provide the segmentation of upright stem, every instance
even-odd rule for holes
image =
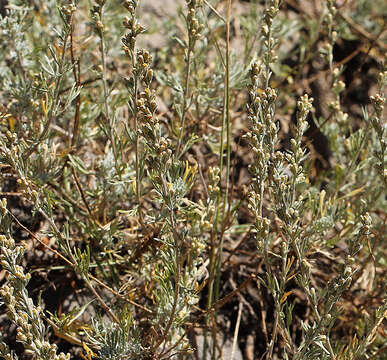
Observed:
[[[143,229],[145,229],[145,225],[143,217],[141,201],[141,187],[140,164],[140,141],[138,121],[138,111],[137,107],[138,95],[138,81],[137,76],[134,76],[134,105],[133,107],[135,127],[136,140],[135,145],[135,161],[136,183],[136,195],[138,206],[139,221]],[[133,63],[133,70],[135,67],[135,55],[134,51],[132,55]]]
[[[209,285],[209,290],[208,309],[211,308],[214,298],[214,284],[215,286],[215,301],[217,301],[219,297],[219,292],[223,246],[224,240],[224,231],[226,215],[226,210],[229,211],[228,203],[230,176],[231,133],[230,108],[230,88],[229,84],[230,68],[230,30],[231,8],[231,0],[227,0],[226,19],[226,46],[225,67],[224,88],[223,111],[222,122],[221,139],[219,159],[220,177],[220,192],[217,201],[217,209],[215,221],[215,232],[218,228],[219,218],[221,215],[222,223],[222,228],[220,235],[219,248],[217,252],[212,248],[211,262],[214,266],[210,270],[214,272],[213,280]],[[223,158],[224,154],[224,135],[226,131],[226,180],[225,191],[222,190],[222,177],[224,162]],[[216,346],[216,338],[213,339],[212,359],[215,360]],[[223,201],[222,214],[219,214],[220,210],[220,201],[223,196]]]
[[[184,134],[185,121],[186,115],[188,109],[187,108],[189,92],[189,82],[190,78],[191,66],[192,46],[191,41],[190,39],[189,42],[187,57],[187,63],[185,81],[184,91],[183,98],[183,107],[180,122],[179,136],[178,141],[176,153],[178,158],[180,157],[180,149]]]
[[[230,88],[229,83],[230,61],[230,30],[231,8],[231,0],[228,0],[227,6],[226,25],[226,64],[225,89],[225,102],[224,117],[226,121],[227,131],[227,145],[226,175],[226,188],[224,201],[223,208],[224,206],[223,213],[225,214],[226,205],[228,201],[228,197],[230,177],[230,165],[231,143],[231,132],[230,109]]]
[[[221,262],[224,238],[224,221],[226,218],[226,211],[230,211],[228,204],[230,177],[231,140],[231,131],[230,108],[230,92],[229,79],[230,57],[230,29],[231,7],[231,0],[228,0],[226,18],[226,55],[225,68],[224,91],[223,128],[225,125],[226,129],[226,185],[223,199],[222,222],[222,228],[220,241],[219,254],[216,265],[215,296],[217,301],[219,294],[219,289],[221,266]],[[224,156],[222,151],[221,158]],[[222,168],[223,166],[223,160],[222,162]],[[222,143],[223,145],[223,138]]]
[[[105,47],[104,34],[102,29],[101,31],[100,40],[100,44],[101,58],[103,70],[102,78],[103,82],[104,102],[105,113],[109,124],[109,134],[113,152],[115,160],[115,164],[117,172],[118,174],[117,155],[116,145],[115,143],[113,127],[113,123],[110,115],[110,111],[108,103],[108,89],[106,75],[106,66]],[[101,14],[101,19],[102,17],[102,12]]]
[[[78,56],[78,60],[75,59],[74,52],[74,48],[73,37],[74,29],[73,16],[70,23],[70,50],[71,60],[73,67],[73,71],[74,79],[79,90],[81,82],[80,58]],[[73,130],[72,136],[70,142],[70,148],[73,148],[75,146],[79,130],[79,122],[80,112],[81,98],[80,92],[75,99],[75,106],[76,106],[75,110]],[[69,138],[70,136],[70,127],[69,129]]]
[[[172,326],[174,320],[176,316],[179,294],[180,295],[181,264],[180,256],[182,243],[179,237],[179,235],[176,229],[176,223],[174,215],[174,207],[171,201],[171,198],[169,194],[167,185],[164,175],[160,174],[163,190],[163,196],[165,201],[169,200],[169,208],[170,206],[169,218],[173,235],[174,241],[174,245],[176,257],[175,259],[176,263],[176,272],[175,283],[174,296],[173,303],[170,316],[163,335],[159,339],[156,344],[153,350],[155,351],[167,338],[170,330]]]

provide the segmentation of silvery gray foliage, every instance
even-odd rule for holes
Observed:
[[[233,10],[239,2],[186,0],[179,23],[177,17],[165,24],[170,34],[166,49],[159,49],[155,54],[141,46],[143,38],[154,30],[142,25],[140,0],[124,0],[118,10],[116,1],[53,1],[37,2],[10,0],[7,15],[0,18],[0,164],[2,187],[0,234],[0,266],[6,276],[0,294],[5,321],[15,327],[16,337],[28,358],[69,360],[70,354],[58,354],[56,342],[71,344],[72,354],[88,359],[194,359],[196,330],[204,339],[202,353],[217,359],[222,351],[217,337],[225,318],[221,308],[234,300],[248,305],[248,319],[258,305],[262,312],[256,320],[266,339],[265,359],[359,359],[376,356],[381,346],[379,331],[386,315],[386,303],[379,293],[372,311],[352,314],[351,334],[342,340],[335,331],[349,294],[365,301],[380,288],[384,252],[381,245],[385,226],[386,153],[384,116],[386,71],[382,68],[369,106],[362,108],[362,119],[354,119],[346,103],[345,66],[335,62],[334,45],[338,46],[352,27],[339,22],[343,11],[333,0],[325,1],[319,19],[288,19],[279,0],[267,0],[264,5],[243,3],[252,11],[236,19]],[[51,262],[47,268],[35,270],[52,275],[63,271],[76,285],[58,315],[45,312],[44,303],[33,299],[26,289],[31,276],[24,266],[30,259],[15,230],[20,230],[36,253]],[[326,61],[329,99],[312,98],[295,84],[309,65],[315,35],[323,40],[319,61]],[[314,121],[330,143],[332,168],[315,175],[314,156],[306,135],[310,121]],[[242,187],[234,189],[238,168],[233,169],[232,156],[238,157],[237,131],[247,142],[250,175]],[[291,69],[280,62],[285,57],[280,48],[295,33],[300,39],[300,65]],[[21,218],[17,207],[30,206],[40,219],[39,230],[31,231]],[[19,359],[6,334],[0,334],[0,358]],[[289,102],[294,107],[295,123],[289,125],[289,142],[284,147],[281,128],[288,113]],[[245,286],[259,294],[260,304],[249,304],[244,297]],[[230,285],[234,286],[234,274],[248,279],[227,294],[228,283],[222,283],[231,272]],[[250,237],[254,244],[248,263],[238,267],[239,252],[245,256]],[[320,259],[329,259],[331,267],[325,277],[319,278]],[[316,118],[313,104],[323,103],[330,115]],[[234,39],[242,34],[244,49],[233,54]],[[234,345],[238,343],[238,322],[246,317],[245,309],[234,326]],[[295,308],[298,300],[308,312],[304,319]],[[4,197],[16,198],[8,207]],[[273,321],[263,313],[273,312]],[[5,190],[11,183],[15,191]]]

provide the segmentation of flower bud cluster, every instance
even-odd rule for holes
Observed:
[[[71,3],[70,4],[61,6],[60,10],[63,18],[66,24],[70,24],[71,23],[71,19],[73,14],[76,10],[76,8],[75,4]]]
[[[384,109],[384,105],[386,101],[385,97],[380,94],[376,94],[375,96],[371,96],[370,99],[375,110],[377,117],[380,118],[382,117]]]
[[[270,220],[266,217],[262,217],[259,210],[260,209],[261,199],[262,199],[261,195],[254,191],[250,191],[248,195],[248,208],[255,216],[255,227],[257,234],[260,238],[265,238],[269,233],[270,224]]]
[[[298,110],[299,112],[297,116],[297,120],[301,122],[301,121],[305,121],[306,117],[311,110],[313,106],[312,105],[314,99],[313,98],[309,98],[307,94],[306,94],[302,96],[301,96],[300,100],[297,103]]]
[[[144,139],[149,151],[149,156],[147,159],[150,167],[160,168],[166,165],[172,154],[171,145],[172,147],[171,140],[161,135],[161,133],[159,121],[155,113],[157,106],[155,98],[155,92],[148,87],[147,87],[139,94],[139,98],[137,102],[139,126],[140,133]]]
[[[24,177],[21,177],[17,179],[17,183],[19,187],[20,191],[22,191],[24,195],[28,200],[32,201],[36,205],[40,204],[40,195],[36,188],[35,184],[29,179]]]
[[[347,264],[348,265],[342,264],[340,274],[329,282],[324,297],[325,300],[323,313],[327,314],[330,313],[333,307],[336,303],[342,294],[350,285],[352,281],[352,277],[355,271],[351,265]]]
[[[274,115],[275,103],[277,96],[277,94],[275,90],[269,87],[259,93],[257,84],[254,84],[250,90],[251,103],[248,105],[249,119],[252,125],[251,130],[245,136],[249,141],[253,151],[256,155],[257,163],[255,164],[259,172],[263,171],[267,168],[269,160],[274,151],[277,138],[278,127],[275,122]],[[256,81],[256,76],[252,70],[252,81]]]
[[[16,325],[17,329],[16,339],[24,345],[27,353],[32,354],[44,360],[69,360],[71,355],[62,353],[57,356],[57,346],[46,341],[46,329],[42,319],[42,310],[40,306],[35,306],[31,298],[28,297],[28,293],[26,288],[31,276],[29,273],[25,274],[23,269],[19,264],[25,249],[21,246],[16,246],[14,240],[3,235],[0,235],[0,263],[7,273],[7,282],[0,288],[0,297],[7,307],[9,319]],[[0,354],[4,346],[0,343]]]
[[[0,210],[2,214],[5,214],[7,211],[7,199],[5,198],[1,198],[0,203]]]
[[[378,79],[379,91],[375,96],[371,96],[370,99],[374,109],[374,115],[371,119],[371,124],[376,134],[380,146],[374,150],[375,166],[377,171],[379,175],[382,179],[385,185],[387,185],[387,171],[385,167],[386,141],[385,137],[386,131],[386,123],[382,121],[384,112],[384,107],[386,100],[383,94],[383,89],[387,82],[387,71],[382,71],[379,75]]]
[[[259,250],[263,250],[265,246],[264,243],[268,237],[270,225],[270,219],[263,217],[263,196],[266,183],[269,178],[273,168],[273,160],[277,139],[278,127],[275,122],[275,105],[277,97],[277,91],[269,86],[270,72],[268,71],[270,62],[274,61],[274,56],[269,59],[263,59],[263,63],[255,62],[250,69],[250,78],[251,84],[249,87],[250,101],[248,105],[248,117],[251,124],[250,131],[244,136],[247,140],[254,154],[255,158],[255,162],[248,167],[253,176],[252,188],[248,195],[249,200],[248,207],[255,217],[255,230],[257,238],[257,245]],[[268,47],[274,47],[274,43],[271,36],[271,29],[272,21],[278,11],[278,2],[272,0],[272,5],[265,13],[263,32],[269,42],[267,43]],[[267,52],[273,50],[268,48]]]
[[[102,22],[102,15],[103,7],[106,3],[103,1],[96,1],[97,5],[93,6],[90,12],[91,14],[92,23],[94,27],[94,31],[101,37],[105,31],[106,30]]]
[[[216,198],[215,198],[208,201],[205,207],[201,202],[202,207],[201,208],[198,212],[200,216],[200,231],[201,233],[211,231],[212,228],[215,221],[216,210],[215,201],[216,203]]]
[[[138,96],[136,105],[138,113],[139,131],[144,139],[149,151],[149,155],[146,160],[151,169],[160,169],[167,165],[170,161],[172,153],[171,149],[172,145],[171,140],[161,135],[159,120],[155,114],[157,107],[155,91],[151,89],[151,85],[153,78],[153,70],[151,69],[152,55],[147,51],[143,49],[137,51],[135,65],[133,69],[133,75],[143,84],[144,89]]]
[[[207,245],[202,236],[196,236],[192,238],[191,245],[191,250],[192,258],[193,258],[197,259],[201,253],[203,253],[207,247]]]
[[[335,16],[337,12],[337,9],[335,5],[335,0],[327,0],[327,8],[329,13],[328,15],[331,22],[332,22],[332,20]]]
[[[263,61],[267,69],[267,73],[269,70],[269,65],[277,60],[278,57],[275,55],[274,48],[276,46],[277,42],[272,35],[273,27],[273,20],[277,15],[279,11],[279,0],[271,0],[268,8],[266,8],[261,29],[261,33],[263,38],[263,43],[266,48],[263,55]]]
[[[298,112],[297,113],[297,127],[295,139],[291,142],[292,148],[293,153],[296,154],[297,160],[300,160],[300,158],[303,154],[301,151],[301,139],[308,127],[307,117],[309,113],[312,109],[313,98],[309,98],[307,94],[306,94],[301,97],[297,103]]]
[[[124,6],[132,16],[135,16],[136,9],[138,5],[139,1],[137,0],[125,0],[124,2]]]
[[[144,49],[136,50],[136,37],[145,30],[137,21],[136,14],[136,9],[139,1],[127,0],[123,3],[130,15],[124,19],[124,25],[127,30],[126,35],[122,38],[123,48],[132,63],[131,75],[127,80],[128,91],[131,96],[130,107],[135,120],[137,152],[141,145],[144,145],[144,153],[146,154],[143,159],[147,165],[149,170],[152,174],[154,185],[158,193],[170,196],[177,196],[176,185],[172,180],[168,182],[160,176],[162,172],[167,171],[167,167],[171,164],[172,152],[172,144],[170,140],[162,135],[160,124],[156,114],[157,106],[155,92],[152,88],[153,72],[151,67],[152,59],[152,55]],[[140,179],[136,179],[140,183]]]
[[[328,35],[328,41],[322,49],[322,53],[325,57],[328,63],[331,70],[333,66],[333,47],[336,41],[337,41],[338,35],[337,31],[334,31],[334,26],[333,22],[336,17],[337,9],[335,5],[335,0],[327,0],[326,2],[327,10],[324,19],[324,24],[326,27]]]
[[[152,55],[146,50],[142,49],[137,51],[136,58],[136,64],[134,69],[133,70],[135,76],[142,79],[143,84],[148,88],[151,84],[153,77],[153,71],[151,68],[152,59]]]
[[[337,96],[344,91],[346,87],[345,83],[341,80],[335,79],[334,83],[332,88],[334,92]]]
[[[187,6],[188,6],[188,10],[187,19],[186,17],[189,39],[189,47],[191,50],[194,46],[196,41],[200,39],[201,38],[201,34],[204,28],[203,24],[199,22],[197,15],[198,8],[201,6],[202,2],[201,0],[186,0]]]
[[[297,125],[295,137],[290,140],[290,152],[283,155],[288,165],[287,171],[285,172],[277,166],[277,170],[274,177],[275,189],[281,191],[276,196],[283,197],[280,193],[294,194],[295,190],[295,185],[305,182],[304,169],[302,163],[306,155],[306,150],[302,148],[302,137],[308,127],[307,117],[312,108],[313,98],[309,98],[306,94],[301,97],[297,103],[298,112],[297,113]],[[297,213],[294,196],[290,196],[284,204],[289,200],[289,204],[285,206],[285,217],[292,222],[298,217],[298,213]],[[277,164],[282,164],[277,156],[278,160]],[[291,178],[291,182],[288,182],[289,178]]]
[[[372,223],[372,219],[369,213],[367,211],[365,214],[360,216],[360,219],[363,226],[362,227],[362,231],[364,234],[365,235],[370,235],[370,227]]]
[[[336,68],[332,71],[333,78],[332,89],[336,97],[333,101],[328,104],[329,108],[333,111],[335,120],[339,126],[339,129],[343,129],[346,131],[347,127],[344,125],[348,125],[348,114],[342,111],[341,107],[340,102],[341,93],[345,90],[346,86],[344,82],[339,79],[342,69]]]
[[[5,360],[17,360],[17,356],[15,355],[13,351],[11,351],[7,344],[0,340],[0,357]],[[0,339],[4,338],[3,337],[2,333],[0,331]]]
[[[5,137],[0,138],[0,155],[5,158],[8,163],[15,167],[18,167],[18,164],[22,158],[25,150],[26,145],[24,140],[18,138],[17,134],[8,130],[5,133]]]
[[[153,78],[153,71],[151,67],[152,59],[152,55],[145,49],[135,50],[136,41],[136,37],[145,30],[138,22],[136,16],[136,10],[139,2],[135,0],[125,0],[124,5],[130,15],[126,17],[123,24],[127,30],[126,35],[122,38],[123,48],[128,57],[132,60],[132,75],[128,80],[128,89],[135,101],[133,105],[133,113],[136,117],[136,128],[138,125],[138,132],[143,138],[148,151],[147,161],[149,166],[154,170],[159,169],[162,164],[166,164],[170,158],[172,153],[170,140],[161,135],[159,120],[155,114],[157,106],[155,92],[151,89],[151,85]],[[140,92],[139,88],[142,83],[144,89]]]
[[[208,172],[209,178],[209,182],[208,189],[210,198],[212,199],[216,198],[220,191],[220,169],[217,167],[209,167],[209,174]]]
[[[123,24],[127,31],[123,38],[121,40],[123,44],[123,49],[127,55],[131,58],[135,48],[136,38],[137,36],[145,31],[144,27],[138,23],[138,21],[135,16],[135,10],[137,5],[132,1],[126,1],[124,6],[128,9],[130,16],[125,17]],[[125,5],[130,2],[133,5]]]

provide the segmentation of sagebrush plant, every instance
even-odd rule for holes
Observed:
[[[387,350],[385,338],[387,303],[385,288],[386,264],[386,129],[384,109],[387,80],[383,19],[367,1],[277,1],[186,0],[163,14],[167,1],[151,5],[147,0],[44,1],[9,0],[0,17],[0,137],[1,201],[0,208],[1,320],[0,357],[4,359],[238,359],[383,359]],[[156,12],[151,19],[166,41],[161,45],[142,46],[153,35],[141,21],[147,10]],[[379,10],[387,11],[385,2],[375,1]],[[225,345],[232,338],[232,349]]]

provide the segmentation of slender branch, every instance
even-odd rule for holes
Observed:
[[[138,110],[137,106],[138,96],[138,81],[137,76],[134,76],[134,104],[133,108],[135,127],[136,140],[135,143],[135,162],[136,184],[136,195],[138,206],[139,221],[143,229],[146,229],[143,212],[142,211],[141,193],[140,158],[140,140],[138,118]],[[135,67],[135,54],[133,50],[132,59],[132,64],[133,70]]]
[[[192,48],[191,36],[189,34],[189,39],[190,37],[188,48],[186,72],[184,89],[183,100],[183,106],[182,113],[180,121],[180,125],[178,142],[177,146],[176,151],[177,156],[180,157],[180,149],[182,141],[184,134],[185,121],[187,110],[188,110],[187,105],[188,102],[187,99],[189,96],[189,83],[191,67],[191,57],[193,49]]]
[[[225,24],[227,21],[213,6],[206,0],[204,0],[204,3],[219,17]]]
[[[65,257],[56,250],[48,246],[27,228],[9,211],[8,212],[17,223],[35,239],[42,245],[46,248],[49,249],[73,268],[76,266],[76,260],[70,251],[69,253],[71,261]],[[116,316],[96,291],[90,282],[89,278],[91,278],[90,274],[87,276],[82,274],[82,277],[90,291],[91,291],[100,303],[105,310],[111,317],[115,322],[119,324],[120,322]],[[43,210],[39,208],[38,210],[49,223],[59,238],[63,241],[63,237],[56,225],[52,220]]]
[[[230,212],[229,203],[230,171],[231,159],[231,130],[230,107],[230,32],[231,10],[231,0],[228,0],[227,4],[226,19],[226,64],[225,68],[224,93],[223,126],[225,123],[226,129],[226,183],[223,201],[222,220],[222,228],[219,247],[219,254],[217,257],[215,287],[215,297],[217,300],[219,296],[219,292],[221,269],[224,241],[224,235],[226,223],[226,211]],[[223,157],[223,153],[222,151],[221,157]]]
[[[114,135],[113,122],[111,117],[110,112],[108,101],[108,89],[106,75],[107,70],[106,65],[105,47],[104,32],[102,28],[100,31],[100,45],[101,59],[103,70],[102,74],[104,105],[106,117],[108,121],[109,127],[109,134],[113,152],[115,160],[115,165],[118,173],[117,156],[117,152]],[[102,9],[101,11],[101,19],[102,17]]]
[[[236,325],[235,326],[234,335],[230,360],[233,360],[235,355],[235,351],[236,349],[238,336],[241,318],[243,307],[243,302],[241,301],[240,300],[238,312]]]
[[[73,36],[74,26],[73,21],[71,21],[70,44],[70,48],[71,60],[73,67],[73,73],[75,81],[79,90],[81,81],[80,78],[81,74],[80,67],[80,59],[75,60],[73,44]],[[74,121],[73,132],[70,147],[73,148],[76,142],[79,130],[79,122],[80,112],[81,98],[80,91],[75,100],[75,110]],[[70,135],[70,128],[68,132]]]
[[[49,110],[44,128],[41,134],[38,138],[36,142],[25,152],[23,158],[26,159],[35,151],[41,141],[44,139],[48,132],[56,111],[59,104],[60,94],[59,90],[62,82],[65,56],[66,52],[69,33],[68,31],[64,33],[63,40],[62,54],[60,59],[58,73],[56,77],[55,84],[54,94],[53,96],[54,100]]]
[[[169,320],[165,329],[164,333],[157,343],[153,350],[155,350],[164,342],[167,337],[174,320],[177,308],[177,305],[180,292],[181,265],[180,256],[181,241],[177,232],[174,217],[174,208],[170,202],[170,216],[171,228],[173,233],[175,244],[176,260],[175,258],[176,266],[176,272],[175,287],[173,303],[171,312]],[[163,175],[161,175],[161,179],[163,188],[163,194],[165,201],[169,198],[170,199],[167,186],[165,179]]]

